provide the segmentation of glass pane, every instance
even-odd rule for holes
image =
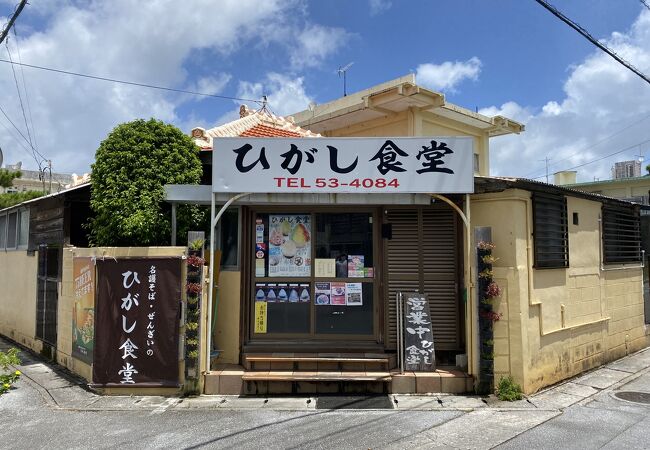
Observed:
[[[59,279],[59,261],[61,252],[59,248],[55,247],[47,247],[47,254],[46,265],[47,263],[46,271],[46,275],[48,278]]]
[[[340,334],[373,335],[373,283],[337,283],[333,283],[317,283],[315,322],[315,332],[325,334]],[[318,292],[325,292],[328,284],[331,290],[329,305],[325,301],[324,294]]]
[[[29,226],[29,210],[24,210],[20,212],[20,218],[19,235],[18,246],[25,246],[28,244]]]
[[[220,247],[222,251],[222,256],[221,265],[229,267],[237,267],[239,263],[238,258],[238,230],[239,226],[238,219],[239,215],[238,210],[234,209],[235,210],[227,210],[220,220]]]
[[[6,215],[0,215],[0,249],[4,249],[5,248],[6,240]]]
[[[372,277],[374,270],[373,260],[372,215],[368,213],[340,213],[334,214],[329,213],[325,214],[317,214],[315,219],[317,228],[316,237],[316,258],[336,259],[336,278],[357,277]],[[370,274],[368,268],[373,269]]]
[[[311,238],[312,230],[310,213],[292,214],[274,214],[260,214],[256,216],[255,225],[255,242],[254,246],[255,272],[255,277],[311,277]]]
[[[17,216],[17,211],[8,215],[7,234],[6,248],[16,248],[16,238]]]
[[[309,283],[256,283],[255,290],[255,303],[254,332],[259,334],[272,333],[310,333],[310,315],[311,291]],[[265,307],[259,308],[256,304],[265,304]]]

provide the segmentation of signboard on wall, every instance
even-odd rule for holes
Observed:
[[[416,137],[347,138],[214,138],[213,149],[213,192],[231,192],[274,193],[279,192],[308,193],[473,193],[473,137]]]
[[[404,358],[404,369],[408,371],[435,371],[435,357],[432,324],[428,300],[426,294],[411,292],[401,293],[403,304],[403,349],[402,354]]]
[[[95,333],[95,346],[93,370],[93,382],[98,385],[131,386],[143,385],[154,386],[177,386],[179,373],[178,361],[179,319],[179,308],[181,297],[181,258],[129,258],[97,261],[97,295]]]
[[[72,356],[90,365],[93,360],[94,336],[95,296],[95,266],[93,260],[88,257],[74,257],[73,262],[74,298],[72,325]]]

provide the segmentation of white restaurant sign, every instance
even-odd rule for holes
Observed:
[[[473,137],[433,137],[401,138],[397,137],[367,138],[240,138],[213,138],[213,192],[229,192],[274,193],[283,192],[306,193],[473,193]]]

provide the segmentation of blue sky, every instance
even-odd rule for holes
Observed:
[[[492,174],[536,177],[544,175],[542,159],[551,158],[551,172],[571,168],[628,147],[630,151],[578,168],[579,179],[608,178],[612,162],[649,152],[650,108],[650,86],[614,62],[532,0],[454,1],[341,0],[312,2],[297,0],[158,1],[142,2],[119,0],[108,2],[54,0],[28,5],[18,20],[18,37],[10,36],[9,49],[15,60],[19,50],[23,62],[102,76],[224,95],[258,99],[265,92],[275,113],[288,114],[304,109],[311,100],[321,104],[342,95],[342,81],[335,72],[339,66],[354,62],[348,73],[348,93],[413,72],[420,84],[445,93],[450,102],[489,114],[504,114],[528,125],[524,134],[491,141],[491,170]],[[116,124],[140,117],[154,117],[174,123],[187,132],[194,126],[210,127],[235,118],[239,102],[173,94],[26,69],[17,72],[24,103],[24,74],[31,113],[30,132],[36,135],[36,148],[53,162],[55,171],[88,172],[96,148]],[[650,73],[650,12],[637,0],[556,0],[553,4],[646,73]],[[27,135],[11,67],[0,62],[0,105],[23,133]],[[5,118],[0,115],[0,143],[7,163],[21,160],[28,169],[37,166],[26,145]],[[5,22],[18,0],[0,0],[0,24]],[[8,55],[3,43],[1,51],[4,60]]]

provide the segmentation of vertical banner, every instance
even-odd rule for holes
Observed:
[[[72,356],[90,365],[93,360],[94,334],[95,296],[95,265],[91,258],[87,257],[74,257],[73,262],[74,298],[72,325]]]
[[[180,258],[169,257],[165,258],[135,258],[97,261],[97,294],[93,380],[94,384],[128,386],[134,385],[163,386],[178,386],[178,375],[179,307],[182,289],[181,274],[182,262]]]

